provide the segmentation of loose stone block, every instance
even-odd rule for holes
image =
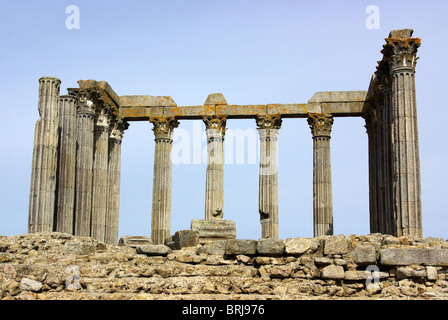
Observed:
[[[334,265],[330,265],[322,269],[322,279],[333,279],[335,280],[340,279],[344,279],[345,275],[343,267]]]
[[[198,231],[188,230],[180,230],[182,231],[177,231],[173,237],[174,247],[176,249],[180,249],[184,247],[190,247],[195,246],[199,244],[199,233]]]
[[[377,272],[376,274],[370,271],[354,270],[350,270],[345,272],[345,280],[356,280],[354,281],[361,280],[365,280],[369,278],[372,279],[372,277],[376,277],[380,278],[380,279],[389,277],[389,273],[387,272]]]
[[[285,245],[283,241],[284,240],[274,239],[259,239],[258,243],[257,244],[257,251],[260,255],[279,256],[283,255],[283,254],[285,250]]]
[[[225,254],[228,255],[255,255],[257,251],[257,241],[255,240],[239,239],[234,239],[232,240],[228,240],[226,241],[225,250]]]
[[[29,291],[38,292],[42,289],[42,283],[28,278],[23,278],[20,283],[20,289]]]
[[[316,257],[314,260],[315,264],[318,266],[327,266],[333,264],[333,260],[325,257]]]
[[[137,246],[153,244],[151,238],[147,236],[129,235],[127,236],[122,236],[119,240],[118,245],[121,246],[126,246],[136,248]]]
[[[285,240],[285,250],[286,254],[293,255],[298,255],[302,254],[315,252],[320,246],[320,244],[319,240],[312,238],[289,238]]]
[[[336,236],[334,237],[329,237],[324,240],[324,253],[325,255],[346,253],[348,246],[348,242],[345,236]]]
[[[444,266],[448,265],[448,249],[441,249],[419,248],[412,249],[408,248],[393,248],[389,249],[382,249],[380,252],[380,261],[382,265],[398,265],[423,264],[435,266],[437,265]]]
[[[224,255],[225,253],[225,246],[226,240],[218,240],[210,243],[204,244],[202,247],[198,248],[197,253],[199,254],[201,253],[205,253],[209,255]]]
[[[375,264],[376,262],[376,251],[374,246],[368,245],[363,245],[355,248],[351,253],[351,255],[355,263],[359,265],[366,265]]]
[[[171,251],[171,250],[168,246],[161,244],[154,244],[152,245],[141,245],[136,247],[136,252],[140,254],[145,254],[149,256],[164,256],[168,255]]]
[[[65,254],[69,254],[82,255],[92,254],[96,252],[96,243],[92,241],[82,241],[80,242],[76,241],[72,241],[64,244],[63,251]]]
[[[228,220],[211,220],[193,219],[191,223],[191,230],[199,232],[199,242],[202,244],[214,241],[219,240],[236,239],[236,225],[234,221]]]
[[[437,270],[435,267],[429,266],[427,268],[426,266],[427,279],[431,281],[434,281],[438,279]]]

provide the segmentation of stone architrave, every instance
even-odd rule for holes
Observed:
[[[94,136],[95,106],[96,94],[88,90],[79,90],[77,89],[72,91],[78,94],[79,102],[76,116],[77,118],[77,146],[76,169],[75,207],[75,225],[74,229],[75,235],[89,237],[91,229],[92,195],[93,168],[94,146]]]
[[[391,89],[392,104],[391,108],[392,164],[392,203],[396,218],[396,236],[408,235],[422,237],[422,215],[420,165],[415,84],[415,68],[418,59],[416,55],[421,42],[419,38],[411,38],[413,30],[409,29],[391,31],[382,51],[389,65],[392,82]]]
[[[331,115],[325,114],[309,114],[308,121],[313,137],[313,205],[314,227],[314,236],[329,235],[333,235],[333,214],[332,191],[331,166],[330,149],[330,142],[333,119]]]
[[[109,145],[109,136],[110,116],[106,107],[102,106],[97,112],[95,119],[94,139],[93,181],[92,179],[92,207],[91,230],[91,237],[99,241],[105,241],[107,207],[108,195],[108,175]]]
[[[119,209],[120,197],[121,158],[121,146],[124,130],[128,129],[128,124],[120,119],[111,126],[111,131],[109,139],[109,156],[108,179],[108,194],[107,211],[106,222],[105,241],[106,243],[116,245],[118,240]]]
[[[215,117],[204,117],[203,120],[206,126],[207,144],[207,160],[206,183],[205,208],[205,220],[221,220],[223,217],[224,193],[224,144],[223,146],[226,123],[226,118],[214,116]]]
[[[153,130],[155,135],[155,147],[154,164],[153,187],[152,216],[151,228],[152,228],[151,236],[154,244],[164,244],[165,240],[170,236],[171,214],[171,196],[172,174],[172,166],[171,155],[173,138],[172,138],[174,129],[180,124],[174,117],[160,117],[158,118],[151,118],[150,121],[154,126]]]
[[[58,174],[58,189],[57,200],[56,223],[56,231],[59,232],[73,234],[74,221],[75,181],[76,159],[76,113],[78,101],[78,97],[71,95],[63,95],[61,99],[60,113],[59,117],[60,121],[59,151]]]
[[[61,80],[51,77],[43,77],[39,79],[39,98],[38,102],[39,118],[36,123],[35,129],[31,176],[28,232],[32,233],[37,232],[50,232],[54,230],[54,220],[57,186],[57,173],[58,151],[59,129],[59,111],[60,99],[59,95]]]
[[[267,238],[278,239],[279,234],[278,223],[278,149],[277,145],[278,135],[278,130],[280,129],[282,120],[278,115],[257,116],[256,123],[257,123],[260,142],[260,158],[259,181],[259,207],[260,219],[262,230],[262,238]]]

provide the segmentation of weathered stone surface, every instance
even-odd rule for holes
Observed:
[[[312,253],[316,251],[320,246],[320,242],[316,239],[312,238],[289,238],[285,240],[285,250],[286,254],[295,255],[299,255],[307,253]]]
[[[224,255],[225,253],[226,240],[219,240],[211,242],[205,244],[199,248],[198,248],[197,252],[200,253],[205,253],[211,255]]]
[[[322,269],[322,278],[325,279],[333,279],[335,280],[340,279],[344,279],[345,275],[343,267],[334,265],[330,265]]]
[[[35,292],[37,292],[41,290],[43,285],[42,284],[41,282],[27,278],[22,278],[22,280],[20,282],[20,289]]]
[[[144,254],[150,256],[164,256],[168,255],[171,251],[171,250],[168,246],[161,244],[154,244],[152,245],[141,245],[136,247],[136,252],[140,254]]]
[[[314,258],[314,261],[317,266],[326,266],[332,264],[333,264],[333,260],[329,258],[323,257],[318,257]]]
[[[324,253],[325,255],[346,253],[348,248],[348,242],[344,235],[340,236],[325,237],[324,240]]]
[[[227,102],[223,94],[221,93],[213,93],[208,96],[204,104],[205,105],[227,105]]]
[[[236,225],[234,221],[228,220],[211,220],[193,219],[191,222],[191,230],[199,232],[199,242],[204,243],[218,240],[235,239],[236,237]]]
[[[400,265],[419,264],[434,265],[432,266],[441,265],[448,265],[448,249],[415,248],[391,248],[389,249],[382,249],[380,252],[380,261],[382,265]]]
[[[180,249],[186,247],[190,247],[195,246],[199,244],[199,233],[198,231],[188,230],[180,230],[182,231],[177,231],[173,237],[174,247],[176,249]]]
[[[285,245],[283,240],[275,239],[259,239],[257,245],[257,252],[262,255],[277,256],[282,256],[285,250]]]
[[[121,246],[126,246],[136,248],[137,246],[144,245],[153,244],[151,238],[147,236],[132,235],[128,235],[126,236],[122,236],[119,240],[118,245]]]
[[[350,254],[356,264],[361,265],[368,265],[375,264],[376,262],[376,251],[374,246],[370,245],[360,245],[362,246],[357,246]]]
[[[95,242],[91,241],[70,241],[65,244],[63,249],[66,254],[85,255],[93,253],[95,253],[97,244]]]
[[[225,246],[225,254],[228,255],[255,255],[257,252],[257,241],[255,240],[241,239],[236,239],[232,240],[227,240]]]
[[[427,265],[426,270],[428,280],[433,281],[437,280],[438,278],[437,272],[437,268],[436,267],[428,266]]]

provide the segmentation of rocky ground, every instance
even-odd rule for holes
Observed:
[[[407,237],[398,238],[377,234],[362,236],[328,236],[316,238],[298,238],[283,240],[228,240],[206,245],[197,244],[176,250],[163,246],[148,245],[136,248],[125,246],[112,246],[87,238],[58,233],[38,233],[6,237],[0,235],[0,299],[35,300],[216,300],[254,300],[379,299],[394,300],[398,299],[443,300],[448,299],[448,243],[442,239],[427,238],[418,240]],[[408,263],[403,260],[416,259]]]

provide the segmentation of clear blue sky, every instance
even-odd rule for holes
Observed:
[[[447,189],[448,171],[444,169],[448,162],[447,133],[444,127],[448,112],[446,106],[448,30],[448,3],[444,1],[284,1],[211,0],[155,1],[98,1],[0,1],[0,105],[2,116],[0,147],[0,235],[27,233],[28,203],[34,128],[37,119],[38,79],[42,76],[53,76],[62,79],[61,94],[71,87],[77,87],[77,79],[106,80],[119,95],[169,95],[179,106],[203,104],[209,93],[222,92],[230,104],[305,103],[318,91],[367,90],[385,39],[391,29],[414,28],[414,36],[422,39],[416,76],[420,140],[424,236],[448,238]],[[363,118],[337,118],[334,123],[331,143],[335,234],[369,234],[367,151],[367,139]],[[312,236],[312,137],[305,119],[285,119],[279,135],[279,164],[280,238]],[[124,138],[122,152],[121,206],[119,235],[135,234],[150,235],[152,179],[154,144],[152,125],[146,122],[132,123]],[[238,238],[260,238],[258,206],[258,164],[225,165],[225,195],[224,218],[236,221]],[[190,228],[190,220],[204,218],[205,164],[173,165],[172,231]],[[66,7],[75,4],[80,10],[80,29],[66,29]],[[368,29],[365,23],[370,14],[366,13],[367,5],[376,5],[380,11],[379,29]],[[228,129],[255,130],[255,120],[228,120]],[[180,127],[193,134],[194,122],[182,121]]]

